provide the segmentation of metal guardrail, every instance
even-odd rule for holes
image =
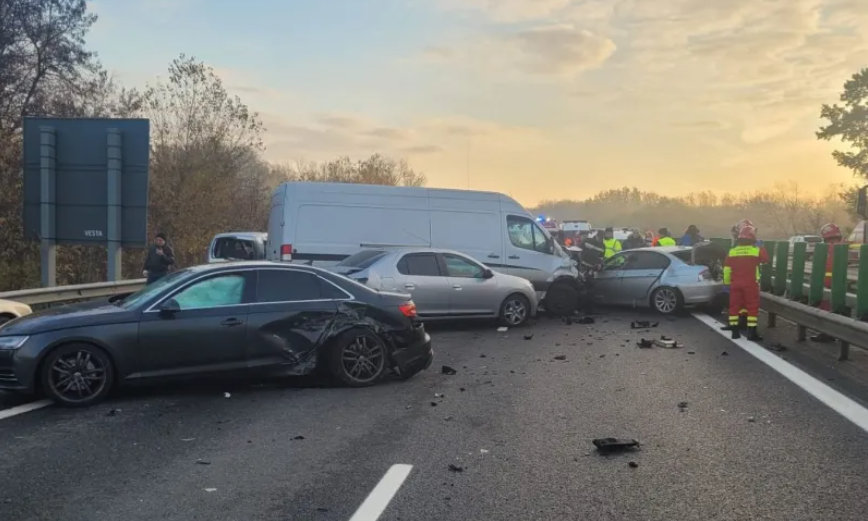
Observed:
[[[133,279],[120,281],[63,286],[13,291],[0,293],[0,299],[10,300],[30,305],[45,304],[52,304],[103,297],[135,292],[144,287],[146,279]]]

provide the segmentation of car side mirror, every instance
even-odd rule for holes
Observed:
[[[161,316],[166,317],[170,317],[181,310],[179,303],[173,298],[165,301],[159,306],[159,311]]]
[[[486,279],[490,279],[494,277],[494,274],[492,270],[487,268],[486,268],[483,273],[483,278]]]

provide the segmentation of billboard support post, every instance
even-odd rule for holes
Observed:
[[[39,128],[40,141],[39,156],[40,187],[39,200],[40,224],[39,230],[41,261],[41,282],[43,287],[52,287],[56,285],[56,253],[55,226],[56,166],[56,137],[53,127],[44,126]]]
[[[122,135],[120,129],[110,127],[107,131],[107,261],[107,281],[116,281],[122,279],[122,248],[121,244],[122,226]]]

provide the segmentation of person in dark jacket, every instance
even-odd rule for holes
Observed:
[[[685,233],[679,241],[679,245],[684,246],[693,246],[703,241],[704,240],[700,233],[698,227],[694,225],[690,225],[687,229]]]
[[[623,250],[629,250],[633,249],[642,248],[646,246],[646,242],[638,230],[633,230],[627,239],[623,243]]]
[[[153,283],[166,275],[171,267],[175,264],[174,254],[172,248],[168,245],[165,233],[158,233],[155,237],[154,244],[148,250],[143,269],[143,274],[147,279],[147,284]]]

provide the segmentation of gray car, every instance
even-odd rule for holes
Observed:
[[[412,295],[419,316],[426,320],[468,318],[497,318],[506,326],[518,326],[523,324],[537,312],[537,296],[532,284],[525,279],[492,271],[483,264],[463,254],[450,250],[423,248],[403,249],[374,249],[364,250],[348,258],[330,269],[363,283],[376,290],[406,292]]]
[[[667,247],[643,248],[621,252],[607,259],[594,281],[594,294],[599,302],[616,305],[630,305],[636,307],[650,307],[663,314],[672,314],[687,306],[714,304],[724,290],[724,284],[716,278],[712,268],[702,265],[695,265],[693,247]]]

